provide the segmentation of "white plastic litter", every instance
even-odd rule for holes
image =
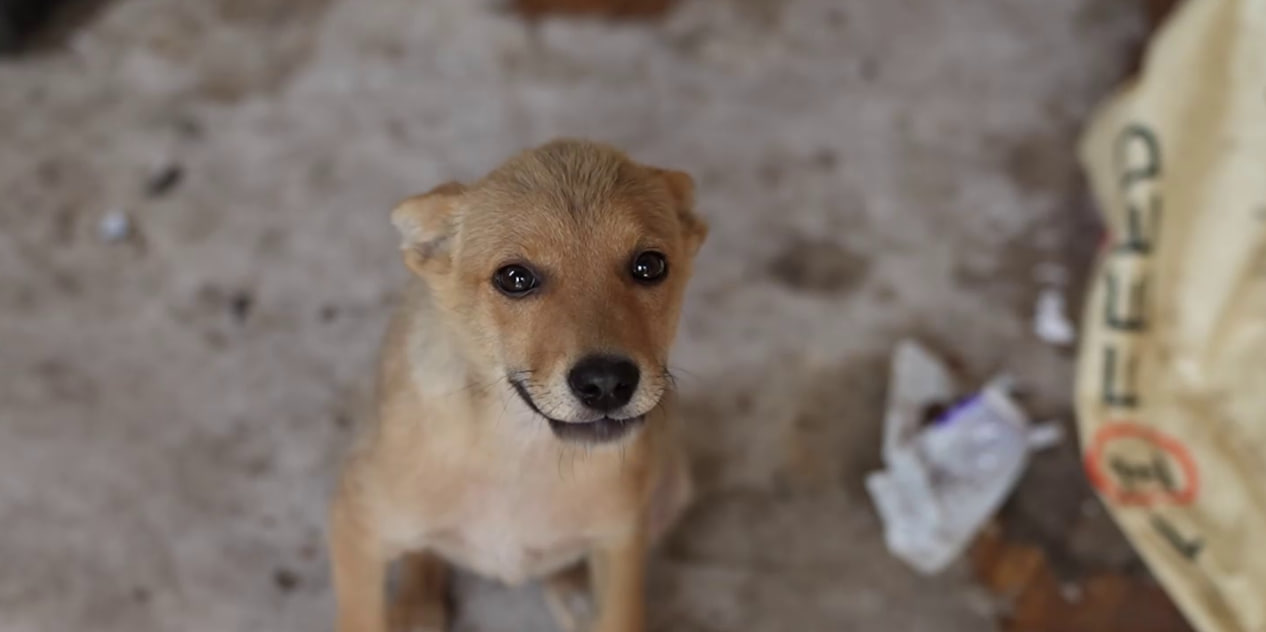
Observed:
[[[1030,427],[1028,435],[1028,443],[1030,450],[1035,452],[1044,450],[1055,446],[1063,442],[1066,435],[1062,426],[1056,421],[1049,421]]]
[[[1072,343],[1076,337],[1075,327],[1067,316],[1064,295],[1058,288],[1048,287],[1040,292],[1036,303],[1033,323],[1034,333],[1043,341],[1053,345],[1066,346]]]
[[[885,470],[868,475],[866,483],[884,525],[886,544],[889,550],[922,574],[936,574],[953,562],[1006,498],[1026,466],[1031,450],[1057,442],[1061,435],[1045,425],[1031,426],[1027,417],[1011,399],[1006,379],[995,379],[979,393],[959,403],[924,428],[922,411],[934,404],[951,400],[956,395],[952,379],[942,363],[913,341],[902,341],[896,349],[884,434]]]
[[[101,239],[107,242],[115,242],[125,240],[130,236],[132,229],[130,218],[123,211],[114,210],[105,214],[99,222],[98,229]]]

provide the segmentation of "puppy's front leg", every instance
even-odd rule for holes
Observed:
[[[442,632],[448,629],[448,611],[447,596],[449,572],[447,564],[436,556],[423,551],[410,553],[398,561],[400,568],[399,585],[389,608],[392,632]]]
[[[386,632],[386,572],[388,560],[379,540],[361,515],[356,514],[353,504],[341,492],[331,508],[329,542],[333,581],[338,611],[337,632]]]
[[[595,632],[643,632],[645,628],[645,605],[646,537],[640,528],[626,538],[600,547],[592,553],[590,559],[594,591],[599,611]]]

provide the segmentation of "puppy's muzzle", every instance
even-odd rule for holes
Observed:
[[[599,412],[608,413],[629,404],[637,389],[640,379],[640,371],[635,363],[626,358],[607,355],[591,355],[583,358],[572,367],[567,376],[567,382],[573,395],[585,406]]]

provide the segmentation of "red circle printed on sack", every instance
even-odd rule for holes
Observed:
[[[1085,453],[1084,464],[1089,481],[1097,490],[1113,503],[1124,506],[1149,507],[1164,503],[1179,505],[1188,505],[1196,499],[1199,489],[1199,476],[1195,461],[1188,450],[1181,442],[1158,431],[1135,423],[1119,422],[1107,424],[1098,430]],[[1125,441],[1141,442],[1148,445],[1181,470],[1183,483],[1178,488],[1166,488],[1160,485],[1153,485],[1144,490],[1125,488],[1118,479],[1105,470],[1103,460],[1112,446]]]

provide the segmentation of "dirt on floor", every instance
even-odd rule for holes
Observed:
[[[965,562],[939,578],[919,578],[889,555],[861,479],[879,464],[880,423],[890,350],[900,337],[917,337],[954,362],[969,382],[1005,369],[1022,380],[1034,416],[1071,421],[1071,351],[1044,344],[1030,332],[1034,299],[1053,269],[1067,273],[1072,298],[1100,235],[1074,162],[1073,145],[1090,108],[1124,75],[1144,21],[1130,4],[1103,0],[1009,3],[986,0],[698,0],[677,2],[665,17],[628,22],[519,15],[494,2],[463,0],[119,0],[97,8],[81,28],[29,55],[0,61],[0,535],[0,631],[329,630],[333,607],[322,541],[324,508],[338,452],[366,402],[372,355],[404,274],[386,213],[397,200],[446,180],[476,177],[517,149],[561,135],[593,137],[620,145],[640,160],[693,172],[701,210],[714,226],[688,299],[676,355],[700,499],[651,566],[652,629],[677,632],[814,630],[978,632],[991,629],[1006,605],[975,582]],[[1014,537],[1043,544],[1071,583],[1088,568],[1130,569],[1137,561],[1084,485],[1074,444],[1038,458],[1005,516]],[[465,578],[460,582],[458,631],[551,630],[539,593]]]

